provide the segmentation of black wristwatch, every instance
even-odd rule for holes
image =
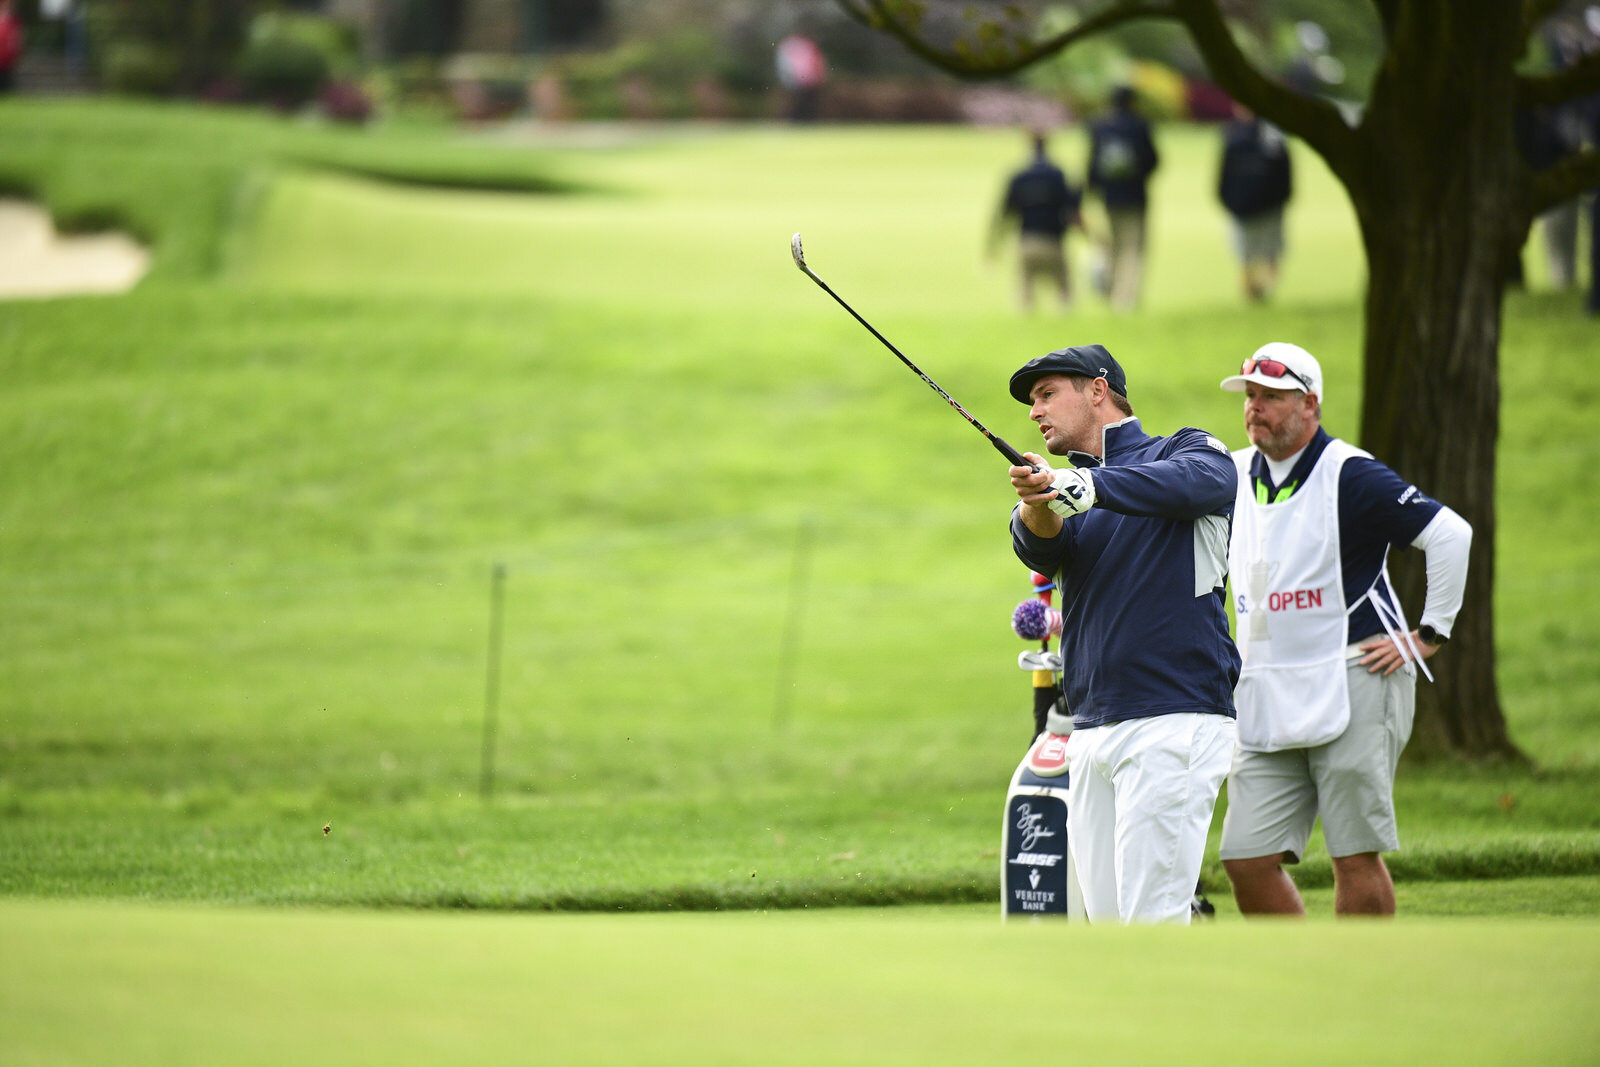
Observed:
[[[1417,636],[1423,642],[1436,647],[1444,644],[1450,639],[1445,635],[1440,634],[1431,624],[1424,623],[1417,628]]]

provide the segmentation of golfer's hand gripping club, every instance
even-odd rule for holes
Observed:
[[[1096,497],[1093,479],[1087,471],[1074,468],[1053,469],[1040,456],[1030,453],[1025,455],[1023,463],[1014,465],[1012,469],[1012,482],[1023,502],[1030,505],[1044,504],[1054,513],[1065,518],[1083,513],[1094,505]]]
[[[796,266],[837,302],[928,385],[968,422],[988,439],[993,446],[1015,466],[1025,466],[1037,472],[1038,467],[998,436],[988,430],[876,329],[828,286],[806,263],[801,234],[795,233],[791,239],[791,253]]]
[[[1047,504],[1050,510],[1065,518],[1083,513],[1093,507],[1095,500],[1094,482],[1088,472],[1071,467],[1052,471],[1051,485],[1056,495]]]

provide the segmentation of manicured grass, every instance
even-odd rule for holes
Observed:
[[[1591,995],[1600,974],[1600,926],[1593,921],[1418,922],[1403,924],[1266,924],[1125,930],[1029,923],[1002,927],[991,917],[920,910],[690,916],[451,916],[186,909],[10,901],[0,906],[0,1021],[10,1062],[228,1063],[466,1063],[520,1061],[579,1063],[1010,1063],[1046,1047],[1087,1059],[1213,1063],[1281,1058],[1289,1048],[1298,1062],[1587,1063],[1600,1034]]]
[[[257,199],[278,169],[302,165],[430,186],[558,192],[579,188],[537,153],[510,153],[482,143],[467,143],[436,128],[395,123],[359,132],[289,121],[259,111],[103,100],[0,99],[0,127],[8,146],[0,161],[0,190],[36,197],[48,205],[63,230],[123,227],[156,246],[152,281],[210,279],[226,262],[228,243],[240,227],[248,226]]]
[[[1240,307],[1210,186],[1211,131],[1166,130],[1147,314],[1116,319],[1087,299],[1073,316],[1013,314],[1009,268],[981,258],[985,217],[1021,142],[1012,132],[936,129],[676,130],[591,149],[415,128],[310,131],[255,115],[123,105],[3,103],[0,130],[23,147],[0,163],[3,181],[132,221],[157,238],[159,274],[128,297],[0,304],[0,437],[9,448],[0,472],[0,892],[183,900],[503,907],[737,907],[992,898],[997,813],[1028,724],[1028,689],[1006,621],[1027,584],[1004,539],[1008,492],[992,451],[789,263],[788,234],[803,231],[815,269],[990,426],[1023,446],[1033,439],[1003,380],[1022,359],[1073,340],[1100,340],[1125,357],[1139,414],[1155,433],[1194,423],[1241,444],[1237,403],[1214,384],[1264,339],[1292,338],[1317,351],[1330,377],[1329,429],[1356,435],[1360,271],[1346,206],[1311,160],[1302,169],[1283,299],[1272,308]],[[1400,879],[1595,874],[1600,863],[1600,685],[1588,654],[1599,638],[1591,327],[1569,298],[1535,292],[1509,302],[1506,330],[1498,588],[1501,682],[1513,733],[1537,768],[1407,768],[1401,786]],[[477,801],[490,567],[509,564],[495,802]],[[798,536],[811,529],[790,690],[779,696]],[[439,191],[440,183],[505,188],[510,172],[538,195]],[[1313,847],[1305,884],[1326,882],[1326,862]]]

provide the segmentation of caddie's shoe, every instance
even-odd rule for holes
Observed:
[[[1047,778],[1059,776],[1068,771],[1068,757],[1067,746],[1071,735],[1061,735],[1047,732],[1040,735],[1028,753],[1025,763],[1030,771],[1037,776]]]

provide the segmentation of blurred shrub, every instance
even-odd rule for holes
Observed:
[[[568,108],[578,116],[591,119],[628,118],[754,117],[763,113],[770,79],[757,75],[738,51],[730,52],[709,29],[685,28],[647,38],[635,38],[604,52],[568,55],[549,65],[544,76],[560,78]],[[762,58],[762,70],[771,70],[770,44]]]
[[[352,73],[359,67],[360,38],[355,28],[329,18],[310,14],[272,10],[261,13],[251,22],[247,40],[249,46],[275,41],[291,41],[316,51],[323,57],[330,71],[342,76]]]
[[[1168,120],[1186,118],[1188,110],[1186,79],[1179,73],[1164,65],[1148,61],[1136,61],[1132,66],[1127,83],[1136,91],[1141,112],[1148,118]]]
[[[768,27],[765,19],[748,13],[743,17],[726,18],[719,35],[720,44],[712,72],[737,100],[761,101],[776,84],[774,30]],[[881,35],[860,34],[863,38]]]
[[[111,40],[101,51],[100,74],[102,83],[109,92],[147,96],[167,95],[177,89],[182,71],[182,58],[176,47],[159,45],[137,38]]]
[[[451,116],[452,109],[447,88],[439,63],[431,56],[413,56],[371,72],[366,79],[367,89],[379,106],[403,110],[412,114],[444,120]]]
[[[373,102],[361,85],[348,80],[331,80],[324,83],[318,95],[318,109],[327,118],[339,122],[362,124],[370,119],[374,110]]]
[[[253,3],[248,0],[87,0],[85,14],[91,55],[102,83],[111,91],[147,94],[199,90],[227,72],[241,43]]]
[[[623,106],[620,75],[614,70],[608,56],[574,56],[554,66],[555,74],[564,84],[567,105],[574,116],[586,119],[615,119],[623,116]]]
[[[496,55],[459,55],[440,66],[438,76],[457,117],[470,121],[480,121],[505,117],[520,111],[525,105],[531,73],[530,65],[520,57]]]
[[[1119,84],[1125,84],[1131,68],[1131,62],[1125,51],[1114,40],[1098,35],[1081,41],[1066,50],[1026,68],[1018,77],[1027,88],[1063,99],[1075,113],[1085,114],[1100,110],[1109,99],[1112,89]],[[1045,20],[1045,32],[1056,33],[1070,26],[1071,22]]]
[[[235,66],[247,94],[254,99],[267,101],[283,108],[300,107],[315,98],[331,75],[349,75],[357,70],[359,41],[354,30],[329,18],[300,13],[270,11],[258,15],[251,24],[247,40]]]
[[[329,66],[325,56],[314,47],[299,41],[283,38],[250,42],[240,55],[237,66],[239,76],[250,98],[269,102],[281,108],[291,108],[303,105],[315,96],[328,76]]]
[[[959,94],[951,86],[939,83],[880,79],[852,79],[831,82],[823,88],[820,112],[822,117],[829,120],[874,122],[959,122],[964,118]]]

